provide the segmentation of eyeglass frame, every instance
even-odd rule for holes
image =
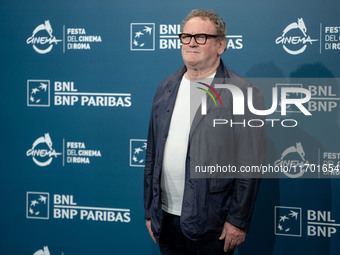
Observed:
[[[184,33],[180,33],[182,34],[178,34],[178,35],[180,39],[181,43],[186,45],[190,44],[192,38],[194,38],[195,42],[200,45],[205,45],[209,37],[213,38],[217,38],[219,37],[218,35],[214,35],[201,33],[192,35],[193,34]],[[204,35],[205,37],[205,42],[203,43],[198,43],[196,37],[197,36],[201,36]],[[186,36],[190,37],[190,41],[187,43],[183,43],[182,40],[181,36],[183,35],[188,35]]]

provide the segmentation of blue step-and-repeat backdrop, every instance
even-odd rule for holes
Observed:
[[[340,165],[340,87],[337,79],[340,75],[340,2],[334,0],[314,1],[301,0],[255,1],[205,1],[107,0],[39,1],[1,0],[0,5],[1,114],[0,227],[0,254],[68,255],[81,254],[160,254],[157,245],[153,244],[145,226],[143,203],[143,171],[148,123],[153,97],[159,83],[182,65],[179,40],[180,24],[189,11],[196,8],[213,9],[226,21],[228,32],[227,50],[221,58],[229,68],[246,77],[266,80],[258,85],[264,93],[267,107],[271,107],[273,86],[280,92],[285,85],[309,90],[312,98],[303,106],[313,115],[307,116],[292,105],[285,116],[276,111],[267,123],[267,165],[307,165],[314,176],[308,179],[303,171],[286,174],[285,178],[263,179],[249,232],[245,242],[236,252],[241,255],[254,254],[311,254],[340,254],[340,186],[339,173],[335,171],[326,173],[328,178],[320,178],[320,170],[334,168]]]

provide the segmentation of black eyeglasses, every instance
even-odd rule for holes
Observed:
[[[215,38],[219,36],[215,35],[205,34],[197,34],[193,35],[185,33],[181,33],[183,34],[179,34],[179,37],[182,44],[190,44],[192,36],[193,37],[194,37],[196,43],[200,45],[204,45],[209,37]]]

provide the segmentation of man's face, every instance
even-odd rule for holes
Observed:
[[[182,54],[183,60],[187,68],[194,68],[199,70],[207,69],[216,65],[219,60],[220,56],[223,52],[225,47],[225,40],[220,40],[216,38],[208,37],[206,44],[202,45],[197,44],[194,38],[191,38],[190,44],[182,44]],[[204,20],[199,17],[195,17],[187,21],[183,29],[182,33],[187,33],[192,35],[197,34],[205,34],[216,35],[216,29],[213,23],[208,19]]]

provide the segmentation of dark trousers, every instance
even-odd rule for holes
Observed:
[[[234,253],[233,251],[225,253],[223,250],[224,240],[220,240],[198,241],[193,241],[187,238],[183,233],[180,227],[180,217],[175,215],[169,214],[163,211],[163,221],[162,232],[159,241],[159,245],[162,255],[231,255]]]

